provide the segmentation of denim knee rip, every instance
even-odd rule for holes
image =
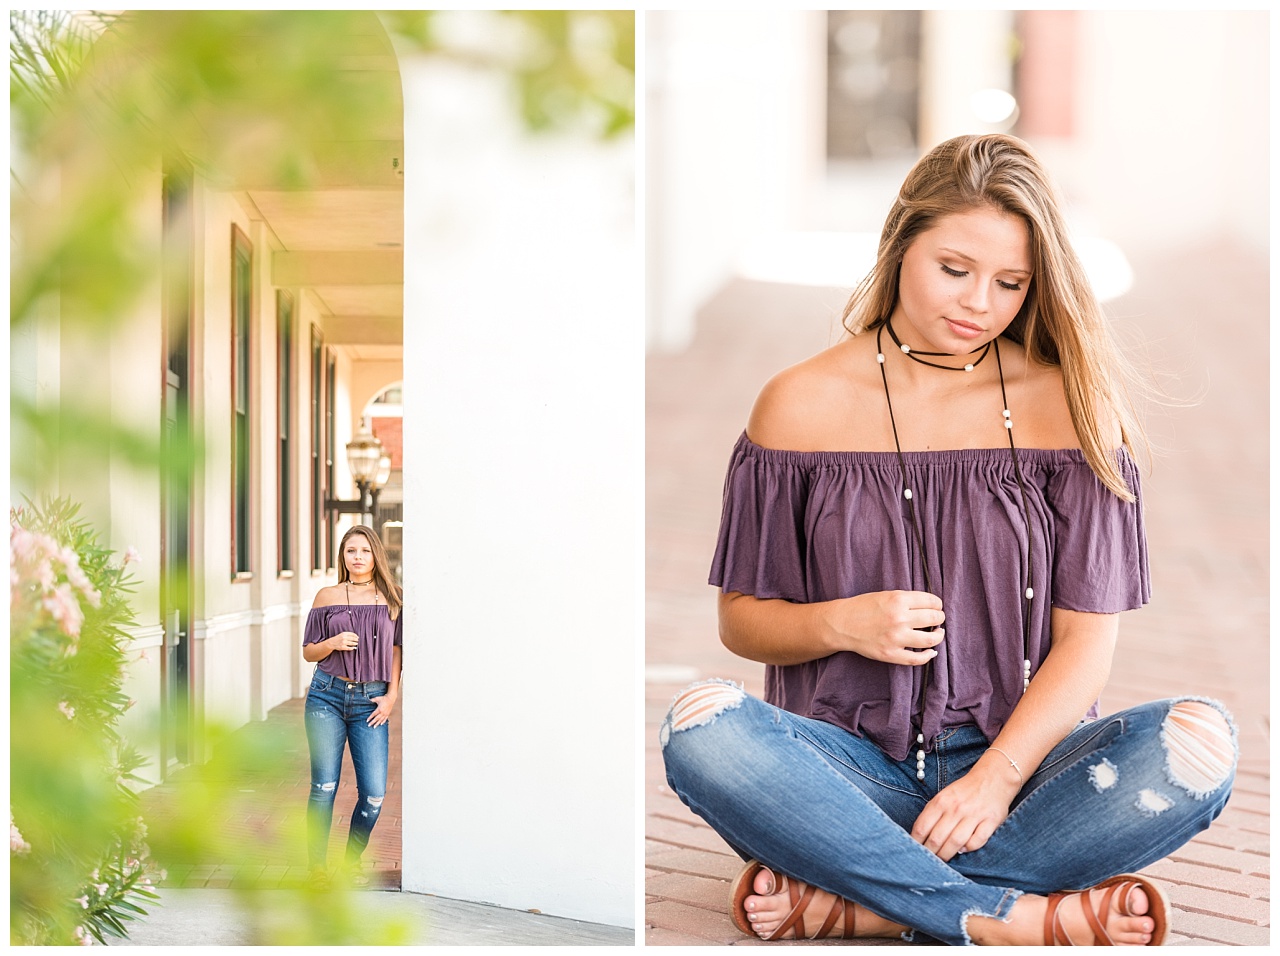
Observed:
[[[692,684],[676,695],[667,718],[660,730],[660,745],[665,748],[672,732],[677,732],[712,722],[721,713],[739,706],[746,695],[744,690],[735,683],[719,679]]]
[[[1173,800],[1166,795],[1150,788],[1145,788],[1139,791],[1138,797],[1134,805],[1143,816],[1154,818],[1174,805]]]
[[[1167,755],[1166,771],[1169,781],[1196,800],[1202,800],[1218,790],[1231,775],[1238,757],[1237,731],[1233,721],[1222,705],[1210,699],[1188,697],[1175,700],[1161,727],[1161,741]],[[1148,800],[1145,805],[1157,813],[1168,807],[1155,808],[1155,804]]]
[[[965,946],[974,945],[968,930],[968,924],[970,917],[977,916],[995,919],[1006,924],[1011,920],[1013,904],[1023,895],[1023,891],[1013,888],[1008,888],[993,912],[987,912],[977,907],[966,909],[960,916],[960,928]]]
[[[1104,757],[1098,764],[1091,765],[1088,769],[1088,774],[1090,782],[1096,790],[1100,793],[1115,786],[1119,779],[1119,772],[1117,767],[1109,760]]]
[[[379,812],[384,799],[382,796],[377,797],[367,796],[364,799],[368,805],[368,809],[361,811],[361,816],[367,819],[371,814],[376,817]]]

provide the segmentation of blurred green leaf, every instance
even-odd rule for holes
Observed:
[[[198,476],[205,457],[199,440],[166,445],[151,424],[135,425],[101,388],[75,377],[108,354],[114,335],[165,281],[157,205],[162,173],[174,163],[194,168],[202,188],[230,190],[251,182],[302,190],[318,183],[337,143],[403,138],[399,76],[350,66],[353,37],[367,29],[369,14],[358,11],[10,11],[11,246],[10,293],[11,341],[55,351],[59,369],[52,398],[35,375],[11,376],[11,478],[37,490],[123,463],[185,482]],[[132,786],[142,782],[139,742],[122,740],[118,720],[131,703],[123,691],[134,581],[67,498],[30,503],[14,519],[23,532],[46,534],[73,552],[101,602],[73,595],[76,611],[45,590],[38,561],[11,594],[11,943],[66,943],[118,936],[154,902]],[[608,140],[634,127],[634,13],[630,11],[533,11],[386,11],[379,15],[400,56],[437,57],[493,72],[510,80],[512,108],[532,131]],[[262,849],[235,843],[206,826],[238,799],[229,783],[245,768],[271,768],[276,753],[211,728],[205,748],[213,754],[175,799],[173,819],[157,820],[150,838],[157,860],[239,858]],[[271,944],[404,943],[411,934],[404,924],[364,925],[347,894],[296,894],[289,905],[248,892],[241,899],[256,938]],[[278,839],[304,846],[301,809]],[[456,28],[460,16],[481,29],[464,39]],[[54,613],[82,617],[75,636]],[[65,567],[55,583],[70,586]]]

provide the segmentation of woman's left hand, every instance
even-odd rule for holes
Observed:
[[[396,696],[388,695],[368,699],[376,705],[375,711],[367,718],[367,724],[372,727],[377,727],[387,723],[396,703]]]
[[[911,836],[946,862],[960,852],[972,852],[983,846],[1008,815],[1010,806],[1021,785],[1012,768],[989,765],[979,762],[963,777],[942,789],[927,803],[912,828]]]

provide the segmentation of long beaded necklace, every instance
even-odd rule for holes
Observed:
[[[1015,476],[1018,483],[1027,538],[1025,562],[1023,629],[1023,692],[1028,688],[1031,672],[1030,649],[1030,622],[1034,592],[1031,580],[1031,528],[1028,500],[1013,437],[1013,426],[1006,393],[998,337],[987,343],[976,360],[961,367],[949,366],[925,361],[920,355],[940,357],[951,353],[918,352],[901,342],[893,329],[890,320],[886,320],[876,330],[877,361],[880,369],[900,471],[903,496],[907,503],[914,539],[920,553],[925,591],[932,593],[927,556],[923,538],[916,515],[913,492],[909,485],[892,406],[885,368],[885,357],[881,345],[881,331],[887,328],[892,339],[905,355],[918,363],[949,371],[971,372],[994,347],[1002,399],[1004,425],[1008,438]],[[913,718],[913,729],[916,733],[916,779],[924,780],[925,757],[923,727],[927,690],[931,674],[932,659],[923,665],[923,672]],[[909,553],[909,566],[913,567],[914,561]],[[936,625],[923,630],[932,631]]]
[[[352,606],[350,599],[350,587],[353,585],[359,587],[369,586],[374,583],[372,579],[366,582],[357,582],[349,580],[343,583],[346,585],[346,597],[348,618],[354,632],[354,619],[351,612]],[[376,649],[377,643],[377,627],[375,623],[371,637],[371,644],[373,649]],[[373,590],[374,598],[372,602],[372,606],[378,606],[380,594],[375,585]]]

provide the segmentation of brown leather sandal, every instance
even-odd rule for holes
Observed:
[[[843,930],[839,938],[855,939],[855,904],[838,896],[834,899],[826,916],[815,934],[806,934],[804,915],[818,888],[782,876],[782,891],[789,894],[791,909],[776,929],[767,936],[758,936],[744,908],[746,896],[759,895],[754,888],[755,877],[762,870],[769,872],[773,892],[777,892],[776,879],[770,869],[756,861],[752,860],[747,862],[732,883],[730,895],[730,913],[736,927],[745,934],[764,940],[775,940],[794,927],[796,939],[823,939],[833,935],[832,930],[842,913],[844,918]]]
[[[1111,900],[1116,894],[1120,894],[1118,910],[1122,916],[1136,916],[1129,908],[1129,899],[1134,888],[1142,888],[1150,903],[1147,915],[1154,921],[1154,928],[1148,945],[1161,946],[1167,935],[1170,904],[1167,896],[1161,888],[1147,878],[1134,874],[1122,874],[1104,881],[1089,889],[1049,894],[1045,918],[1044,945],[1078,945],[1069,936],[1058,914],[1059,905],[1070,896],[1085,896],[1081,901],[1083,913],[1095,937],[1092,945],[1103,946],[1115,945],[1105,928],[1105,917],[1109,913]],[[1104,890],[1101,901],[1095,907],[1091,893],[1096,890]]]

